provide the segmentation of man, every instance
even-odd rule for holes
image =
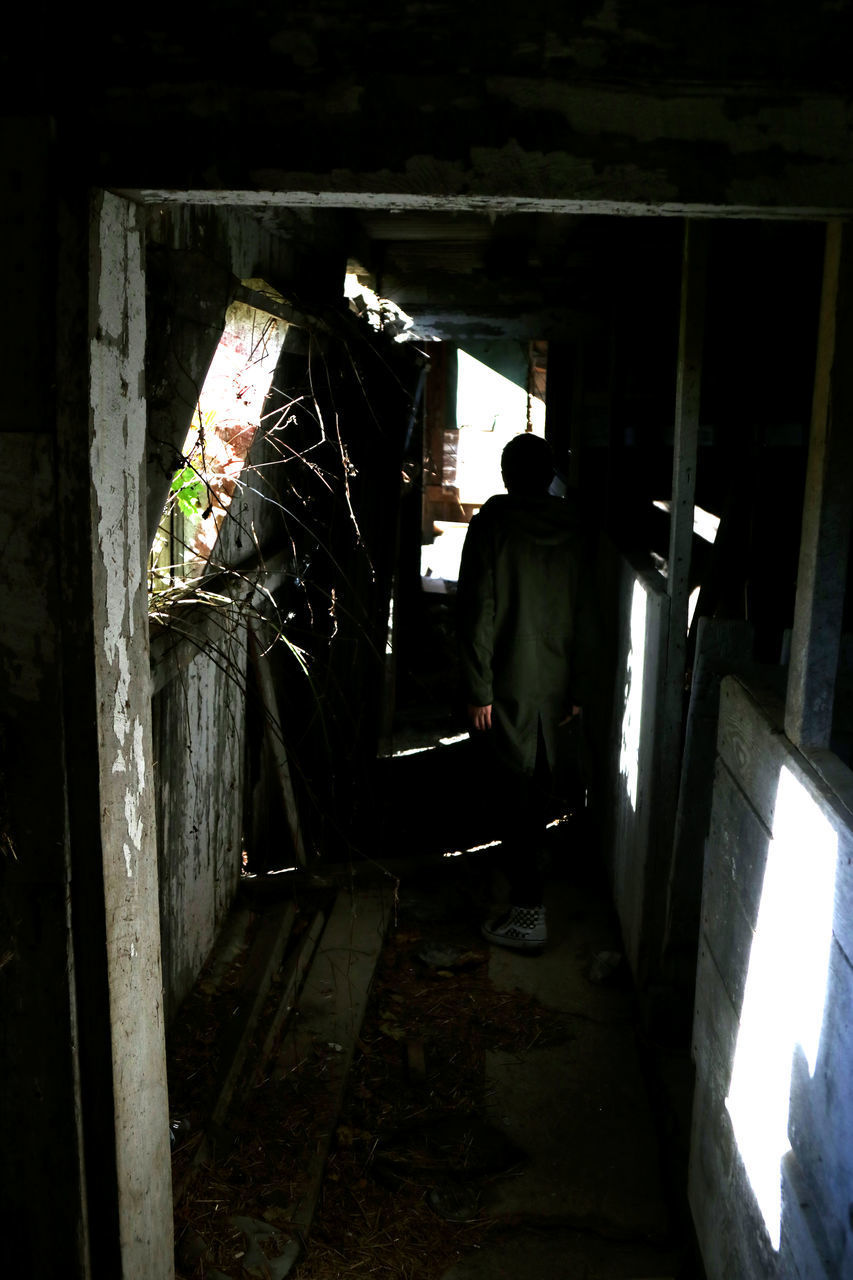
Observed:
[[[473,735],[487,748],[502,836],[501,860],[510,884],[510,909],[482,926],[488,941],[518,950],[539,952],[547,942],[541,859],[547,795],[556,764],[558,727],[580,712],[572,697],[572,666],[581,561],[581,537],[573,504],[548,493],[555,474],[550,447],[543,439],[527,433],[513,438],[502,451],[501,468],[507,494],[491,497],[471,522],[462,553],[458,591],[458,617],[461,665]]]

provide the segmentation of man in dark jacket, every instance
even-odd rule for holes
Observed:
[[[500,945],[527,951],[540,951],[547,939],[540,851],[544,834],[545,800],[556,762],[558,727],[579,713],[572,695],[572,663],[581,563],[581,537],[573,504],[548,493],[555,472],[550,448],[543,439],[526,433],[508,442],[500,461],[507,494],[491,497],[471,522],[463,549],[458,590],[458,620],[462,671],[473,733],[488,746],[501,825],[503,865],[510,882],[510,907],[503,915],[483,925],[484,937]]]

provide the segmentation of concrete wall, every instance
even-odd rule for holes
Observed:
[[[246,617],[238,605],[211,608],[182,606],[165,629],[156,628],[151,671],[164,998],[168,1018],[173,1016],[205,962],[239,882],[243,840],[247,662]],[[271,233],[261,220],[242,211],[187,206],[147,212],[149,302],[146,365],[148,398],[147,473],[147,523],[149,539],[159,518],[183,442],[226,319],[233,289],[241,280],[258,278],[283,289],[311,281],[313,296],[323,297],[342,288],[345,260],[337,246],[327,252],[331,225],[321,219],[294,226],[294,236]],[[250,524],[265,550],[281,523],[279,506],[259,501],[245,514],[251,491],[238,496],[238,520],[226,519],[213,558],[217,565],[232,565],[251,557],[255,549]],[[228,580],[219,577],[213,586],[228,599]]]
[[[93,233],[96,291],[90,323],[90,403],[95,661],[100,696],[97,721],[100,770],[101,832],[107,956],[113,1047],[113,1072],[122,1276],[171,1276],[171,1179],[169,1151],[152,778],[144,528],[144,503],[146,418],[142,376],[145,342],[144,239],[137,208],[106,193],[98,203]]]
[[[853,1096],[848,1086],[853,1047],[853,775],[826,751],[801,755],[784,736],[781,704],[728,676],[722,684],[716,773],[710,831],[707,842],[693,1048],[697,1076],[688,1193],[709,1280],[820,1280],[849,1275],[853,1269]]]
[[[211,949],[239,882],[243,835],[246,656],[246,624],[237,606],[211,611],[214,620],[201,643],[211,652],[201,650],[186,666],[176,671],[169,654],[155,664],[153,676],[164,685],[155,693],[152,704],[164,997],[167,1019],[171,1018],[192,986]]]
[[[659,919],[665,891],[665,874],[658,856],[655,820],[658,708],[665,661],[669,603],[663,578],[656,572],[636,567],[610,545],[604,548],[598,578],[613,614],[604,620],[605,634],[612,636],[613,697],[611,726],[604,759],[605,780],[602,791],[606,816],[604,849],[627,956],[635,977],[642,977],[646,948],[654,949],[654,922]]]
[[[172,14],[166,41],[159,26],[117,11],[81,30],[79,59],[72,65],[59,58],[42,95],[61,120],[61,141],[73,161],[98,166],[93,179],[108,186],[211,192],[301,193],[311,205],[356,194],[417,201],[521,197],[534,209],[562,200],[566,209],[587,210],[597,201],[677,209],[722,204],[744,208],[849,208],[853,202],[845,49],[850,42],[847,6],[808,11],[793,1],[744,16],[669,3],[522,7],[495,12],[483,2],[462,6],[443,0],[428,9],[355,4],[251,12],[230,0],[217,8],[217,19],[201,32],[194,12]],[[10,64],[10,95],[29,102],[33,70]],[[215,71],[235,43],[252,51],[251,58],[230,59],[227,78]],[[136,52],[132,72],[123,53],[128,46]]]

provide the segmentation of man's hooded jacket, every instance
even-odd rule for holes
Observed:
[[[458,621],[462,672],[470,705],[492,706],[493,744],[508,765],[525,773],[534,772],[540,726],[550,767],[556,762],[556,726],[571,712],[574,651],[582,553],[580,532],[573,503],[550,495],[532,497],[511,494],[492,497],[471,521],[463,549],[458,588]]]

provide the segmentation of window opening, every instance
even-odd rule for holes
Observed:
[[[693,530],[694,536],[711,545],[715,543],[720,525],[720,517],[694,504],[693,513]],[[699,581],[692,586],[688,601],[687,632],[691,630],[703,583]],[[668,567],[666,556],[652,550],[651,555],[655,566],[665,579],[667,575]],[[669,516],[671,512],[671,500],[653,500],[653,507]]]
[[[543,438],[545,433],[545,342],[529,344],[492,344],[480,358],[469,350],[458,349],[454,421],[445,424],[440,464],[442,497],[439,511],[435,502],[425,525],[433,538],[422,547],[421,572],[424,590],[444,593],[456,585],[462,548],[470,519],[492,495],[505,492],[499,463],[504,446],[515,436],[528,431]],[[502,364],[508,372],[499,371]]]
[[[344,283],[344,296],[348,299],[351,310],[364,319],[376,330],[384,333],[398,342],[421,340],[414,330],[414,321],[393,301],[379,296],[367,283],[368,274],[357,263],[350,261]]]
[[[223,333],[203,384],[149,557],[149,591],[155,593],[197,581],[204,573],[239,482],[249,448],[257,431],[287,327],[284,321],[236,300],[228,308]],[[248,281],[243,284],[282,302],[279,295],[262,281]]]

